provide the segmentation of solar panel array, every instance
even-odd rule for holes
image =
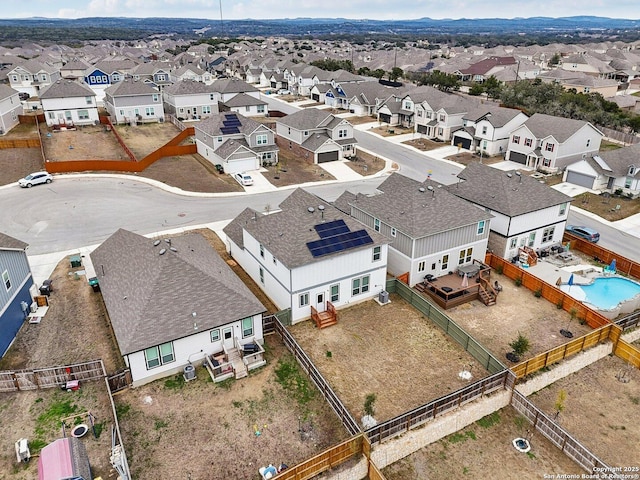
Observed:
[[[310,251],[313,257],[318,257],[368,244],[373,243],[373,241],[366,230],[358,230],[331,236],[324,237],[319,240],[313,241],[306,244]]]
[[[314,227],[320,238],[324,238],[349,232],[350,230],[343,220],[338,220],[316,225]]]
[[[235,113],[233,114],[224,114],[225,119],[223,121],[223,127],[220,129],[223,134],[235,134],[240,133],[239,127],[242,125],[240,120]]]
[[[240,133],[238,127],[234,126],[224,126],[226,127],[221,127],[220,130],[223,134],[233,134]]]

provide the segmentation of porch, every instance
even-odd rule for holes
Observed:
[[[243,344],[239,344],[238,339],[234,337],[234,344],[232,348],[223,347],[223,351],[214,353],[205,357],[205,365],[214,383],[220,382],[229,378],[241,379],[247,376],[249,371],[263,366],[267,363],[264,357],[265,351],[262,345],[255,341]]]
[[[453,307],[476,300],[483,302],[486,306],[495,305],[500,287],[497,283],[492,285],[490,275],[491,267],[475,260],[472,264],[461,266],[457,271],[438,277],[427,276],[422,282],[416,284],[413,288],[429,297],[438,305],[446,310]]]
[[[336,310],[334,306],[330,301],[326,301],[326,306],[325,311],[320,312],[315,308],[311,305],[311,316],[317,328],[321,329],[337,324],[337,314]]]

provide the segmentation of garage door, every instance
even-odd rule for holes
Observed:
[[[318,94],[312,94],[312,100],[316,101],[314,102],[319,102],[320,100],[320,95]]]
[[[513,152],[510,152],[509,160],[517,163],[524,164],[526,165],[527,161],[527,155],[522,153],[511,151]]]
[[[567,174],[566,182],[577,185],[592,189],[596,177],[582,173],[572,171],[568,171]]]
[[[471,146],[471,139],[467,139],[462,137],[456,136],[454,136],[453,141],[453,145],[457,147],[460,143],[462,146],[462,148],[469,150]]]
[[[227,162],[223,165],[225,173],[230,174],[255,170],[257,169],[257,161],[254,157],[250,159],[244,159],[232,160]]]
[[[318,163],[323,163],[338,160],[339,156],[339,152],[337,151],[333,151],[331,152],[327,152],[319,153],[318,156]]]
[[[380,121],[386,123],[391,123],[391,115],[384,114],[380,114],[379,117],[380,117]]]

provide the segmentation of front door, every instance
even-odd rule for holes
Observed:
[[[324,293],[319,293],[317,294],[316,303],[316,309],[320,312],[326,311],[325,310],[324,297]]]
[[[223,345],[225,350],[228,350],[234,347],[233,334],[233,327],[230,326],[228,327],[223,328],[222,332],[223,338]]]

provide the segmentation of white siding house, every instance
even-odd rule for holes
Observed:
[[[220,98],[220,94],[214,90],[213,86],[193,80],[183,80],[163,88],[163,94],[164,106],[165,112],[175,115],[178,119],[185,120],[195,120],[219,113],[218,103]]]
[[[19,98],[19,92],[8,86],[0,83],[0,135],[4,135],[17,125],[19,122],[19,115],[23,114],[23,107]]]
[[[326,311],[328,301],[337,309],[373,298],[383,290],[386,284],[386,273],[388,241],[385,237],[367,228],[321,199],[301,189],[296,189],[280,206],[280,210],[267,216],[247,208],[224,229],[232,256],[243,268],[272,301],[281,309],[291,308],[292,323],[297,323],[311,317],[311,306],[320,312]],[[356,247],[338,242],[324,249],[315,245],[326,236],[324,228],[340,228],[341,235],[364,239]]]
[[[83,83],[77,81],[65,79],[60,79],[51,85],[39,95],[40,97],[46,121],[48,126],[61,125],[91,125],[99,123],[99,118],[96,99],[96,95],[93,90]]]
[[[164,121],[164,112],[162,100],[162,96],[159,91],[147,84],[140,81],[123,80],[105,89],[104,105],[111,116],[112,122],[117,124],[124,123],[144,123]]]

